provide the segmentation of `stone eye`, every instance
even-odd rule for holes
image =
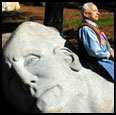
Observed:
[[[24,62],[24,66],[28,66],[27,67],[35,65],[39,60],[41,58],[37,56],[29,56],[28,58],[27,56]]]

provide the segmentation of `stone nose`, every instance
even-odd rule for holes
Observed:
[[[32,111],[31,108],[35,110],[35,106],[36,102],[35,104],[36,99],[33,96],[32,98],[32,94],[30,92],[30,86],[23,83],[16,71],[15,71],[13,67],[9,67],[9,65],[8,64],[3,62],[2,67],[2,81],[3,93],[5,94],[6,100],[7,98],[9,103],[10,101],[11,106],[13,103],[13,107],[20,111],[22,111],[27,112]]]
[[[32,82],[31,80],[29,84],[24,84],[24,88],[26,91],[31,90],[32,87],[33,89],[33,91],[36,92],[36,81],[33,80]]]
[[[35,93],[37,88],[36,89],[36,85],[39,79],[37,79],[39,78],[27,70],[24,66],[23,60],[19,61],[20,60],[16,61],[13,61],[12,65],[15,71],[23,83],[24,85],[24,89],[26,90],[30,90],[32,95]]]
[[[27,70],[24,66],[24,64],[22,60],[20,61],[14,61],[12,64],[13,67],[16,72],[22,80],[24,83],[29,85],[37,82],[38,81],[38,77],[33,74]]]

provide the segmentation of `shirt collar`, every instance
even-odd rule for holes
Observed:
[[[94,26],[98,28],[98,25],[94,22],[88,19],[84,19],[85,22],[89,22],[88,23],[93,25]]]

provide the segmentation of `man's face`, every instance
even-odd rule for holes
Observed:
[[[87,18],[95,22],[99,20],[99,16],[100,14],[97,7],[95,6],[97,5],[91,4],[87,5],[89,6],[90,10],[89,12],[86,11],[87,14],[86,15]]]

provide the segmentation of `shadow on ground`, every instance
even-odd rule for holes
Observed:
[[[13,19],[11,20],[16,19],[24,19],[24,16],[26,16],[30,14],[30,12],[21,12],[23,13],[14,11],[12,12],[3,12],[2,15],[2,21],[9,19]]]
[[[9,19],[13,20],[17,20],[15,19],[26,21],[33,21],[38,20],[42,20],[44,19],[40,16],[33,16],[33,15],[28,17],[28,15],[31,15],[33,13],[29,12],[4,12],[2,15],[2,21],[3,23],[7,21],[5,20],[11,20]]]
[[[2,23],[2,34],[5,33],[10,33],[14,31],[21,23]]]

